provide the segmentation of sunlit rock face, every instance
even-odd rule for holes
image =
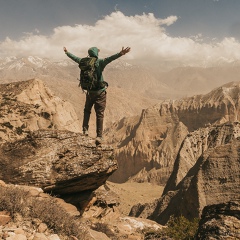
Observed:
[[[236,140],[240,139],[240,124],[237,122],[233,123],[228,123],[220,125],[207,127],[205,128],[201,128],[187,135],[187,136],[183,142],[176,159],[174,165],[173,171],[165,187],[164,192],[165,193],[176,189],[178,185],[186,175],[190,169],[194,166],[199,158],[203,155],[212,150],[216,147],[230,143]]]
[[[41,187],[45,192],[49,192],[57,194],[69,194],[81,192],[88,190],[94,190],[103,184],[107,179],[117,168],[117,163],[113,155],[113,149],[109,147],[97,149],[92,140],[78,133],[73,133],[69,131],[51,130],[40,130],[31,133],[25,138],[15,141],[2,144],[0,151],[0,162],[1,166],[0,175],[3,180],[8,183]]]

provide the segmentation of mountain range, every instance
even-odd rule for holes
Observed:
[[[178,99],[183,97],[206,93],[228,82],[235,81],[240,81],[240,70],[238,62],[218,67],[205,68],[187,67],[175,68],[165,72],[158,68],[152,68],[133,64],[120,59],[109,64],[104,71],[104,78],[109,83],[107,108],[105,115],[105,126],[112,122],[122,119],[124,117],[139,115],[141,110],[167,99]],[[59,97],[72,103],[80,119],[82,118],[84,101],[85,96],[80,88],[78,88],[79,69],[77,64],[66,57],[66,59],[57,61],[50,59],[45,59],[34,56],[19,58],[12,56],[5,58],[0,58],[0,79],[1,83],[6,83],[19,81],[23,81],[35,78],[43,80],[52,91]],[[95,120],[93,117],[91,125],[95,125]],[[93,130],[91,134],[96,134]]]

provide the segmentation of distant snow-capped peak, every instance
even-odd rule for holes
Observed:
[[[35,56],[29,56],[27,57],[13,57],[1,58],[0,61],[0,70],[15,70],[19,71],[23,68],[26,68],[34,72],[42,69],[57,68],[67,68],[72,66],[76,66],[77,68],[77,64],[73,61],[67,58],[68,59],[60,59],[58,60],[54,59],[42,58]],[[138,66],[122,60],[118,60],[111,62],[108,67],[109,69],[124,70],[130,70],[136,68],[138,68]]]
[[[9,62],[13,61],[17,59],[18,58],[14,56],[11,56],[7,57],[1,60],[6,63]]]
[[[130,69],[134,67],[135,67],[135,66],[127,62],[121,60],[117,60],[113,62],[112,62],[110,66],[109,67],[117,69]]]
[[[72,61],[68,59],[56,61],[45,58],[41,58],[36,56],[20,57],[10,56],[11,57],[1,58],[0,59],[0,69],[7,69],[11,70],[14,69],[19,70],[23,67],[25,66],[27,67],[36,69],[41,68],[46,68],[51,65],[53,65],[65,67],[72,65],[73,65]]]
[[[37,57],[29,56],[27,59],[28,61],[37,67],[41,68],[42,66],[46,64],[46,61],[44,59]]]

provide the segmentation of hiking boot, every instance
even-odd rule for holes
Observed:
[[[83,129],[83,134],[84,136],[88,136],[88,130],[87,129]]]
[[[101,137],[97,137],[95,141],[95,143],[97,146],[102,144],[103,140],[103,138]]]

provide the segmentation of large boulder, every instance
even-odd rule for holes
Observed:
[[[207,206],[203,209],[202,217],[199,223],[199,227],[196,239],[240,239],[240,202],[234,201],[236,202],[229,202],[218,204],[211,205]]]
[[[50,192],[56,194],[71,194],[81,192],[88,190],[94,190],[105,183],[108,178],[117,168],[117,162],[114,158],[112,147],[107,146],[100,149],[95,146],[92,139],[81,134],[62,130],[40,130],[31,133],[23,139],[5,143],[0,146],[0,178],[7,183],[36,186],[40,187],[46,192]]]

